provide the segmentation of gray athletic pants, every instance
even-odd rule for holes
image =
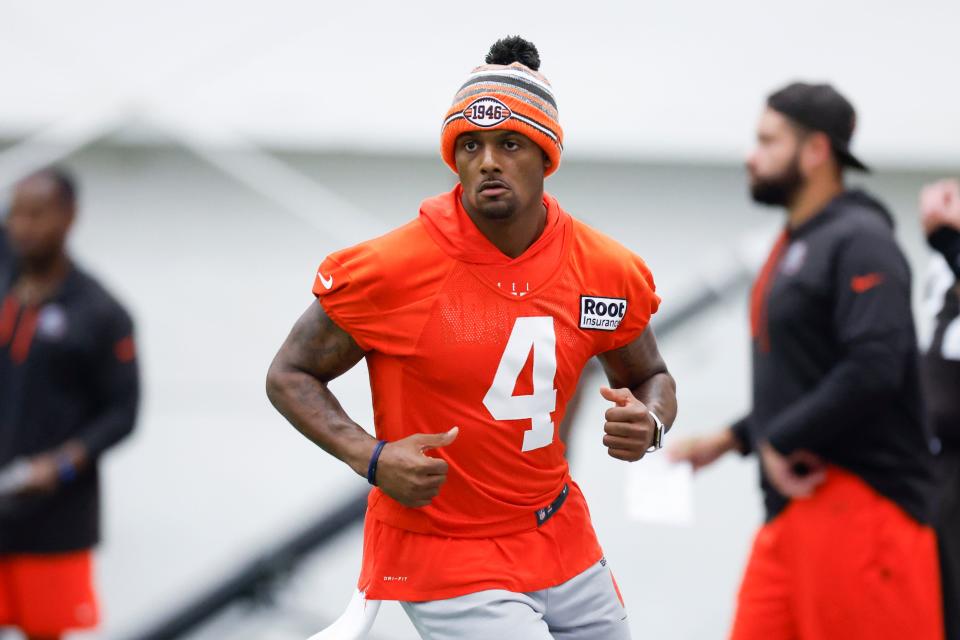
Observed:
[[[424,640],[631,640],[626,612],[615,589],[611,574],[603,560],[568,581],[552,588],[528,593],[517,593],[504,590],[486,590],[450,599],[421,602],[400,602],[408,616]]]

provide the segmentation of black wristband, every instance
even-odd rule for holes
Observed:
[[[63,484],[68,484],[77,478],[77,470],[69,456],[65,454],[59,454],[56,458],[57,471],[59,481]]]
[[[753,451],[749,426],[749,416],[735,422],[730,428],[735,440],[737,452],[744,456],[749,455]]]
[[[943,226],[933,231],[928,237],[928,242],[932,248],[941,253],[956,276],[960,279],[960,231],[948,226]]]
[[[367,474],[367,479],[369,484],[376,486],[376,476],[378,461],[383,448],[388,442],[384,440],[378,440],[378,441],[374,449],[369,462]]]

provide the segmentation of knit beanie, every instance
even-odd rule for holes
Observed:
[[[550,83],[538,72],[540,61],[536,46],[517,35],[498,40],[491,48],[485,60],[487,64],[475,68],[456,94],[444,120],[441,135],[441,151],[444,162],[456,173],[455,144],[457,137],[465,132],[503,129],[515,131],[525,136],[541,147],[551,162],[544,175],[551,175],[559,166],[562,149],[563,133],[558,120],[557,106]]]

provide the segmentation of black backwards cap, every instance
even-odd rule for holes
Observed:
[[[769,95],[767,104],[770,108],[786,116],[801,126],[826,134],[830,140],[833,151],[841,164],[868,173],[870,169],[850,152],[850,145],[856,123],[856,113],[851,103],[829,84],[813,84],[801,82],[795,82]]]

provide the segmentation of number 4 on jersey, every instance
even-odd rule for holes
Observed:
[[[523,433],[522,451],[529,451],[550,445],[554,436],[554,427],[550,414],[556,409],[556,391],[554,384],[556,369],[556,343],[553,318],[548,316],[517,318],[498,366],[492,383],[482,402],[495,420],[510,420],[531,419],[532,427]],[[513,395],[516,384],[532,348],[533,354],[533,393],[529,395]]]

